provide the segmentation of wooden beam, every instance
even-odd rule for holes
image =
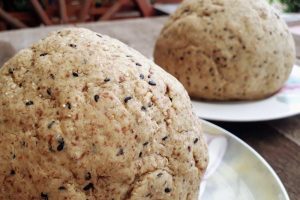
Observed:
[[[122,0],[116,0],[118,1],[114,3],[112,7],[107,10],[101,18],[100,16],[100,20],[107,20],[112,19],[115,14],[116,13],[122,8],[123,4]]]
[[[90,14],[93,15],[102,15],[106,12],[107,12],[108,9],[109,11],[109,7],[100,7],[98,8],[93,8],[90,10]]]
[[[0,31],[6,30],[7,28],[6,29],[6,24],[4,22],[0,21]]]
[[[1,8],[0,9],[0,18],[4,19],[3,20],[17,28],[25,28],[27,27],[24,23],[13,17],[6,12]]]
[[[18,19],[22,19],[20,20],[24,22],[31,21],[39,21],[34,14],[26,12],[16,12],[18,11],[11,12],[10,10],[9,14],[13,17]]]
[[[65,0],[59,0],[59,6],[61,21],[63,24],[68,23],[69,19],[68,18],[66,6],[66,4]]]
[[[31,0],[31,2],[38,15],[39,15],[41,19],[45,25],[52,25],[52,23],[45,11],[43,9],[38,0]]]
[[[167,4],[172,3],[176,4],[174,3],[179,3],[183,1],[181,0],[155,0],[155,3],[162,3]]]
[[[155,11],[154,10],[154,9],[149,0],[135,0],[135,1],[138,6],[140,11],[144,17],[146,17],[153,16]]]
[[[89,14],[90,14],[89,10],[90,10],[93,0],[84,0],[84,3],[80,13],[79,20],[79,22],[83,22],[87,20],[85,19],[87,19]]]
[[[129,5],[133,2],[137,5],[141,14],[145,17],[153,16],[155,13],[155,11],[149,0],[117,0],[113,5],[100,19],[101,20],[107,20],[112,19],[114,15],[127,5]]]

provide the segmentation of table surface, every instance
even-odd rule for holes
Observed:
[[[264,157],[277,173],[281,179],[287,190],[291,199],[299,199],[300,195],[300,115],[289,118],[267,122],[237,123],[212,122],[230,131],[245,141]],[[109,22],[101,22],[85,24],[79,24],[75,26],[86,27],[97,32],[109,35],[118,39],[138,50],[146,56],[150,58],[152,57],[154,43],[162,27],[166,20],[166,17],[117,21]],[[10,43],[14,49],[18,51],[23,48],[27,47],[35,41],[45,36],[50,32],[62,28],[61,26],[53,26],[49,27],[44,27],[5,32],[0,32],[0,41],[4,41]],[[0,46],[0,54],[4,48]],[[298,59],[297,63],[300,63]]]

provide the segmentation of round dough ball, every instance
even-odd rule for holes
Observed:
[[[137,200],[141,199],[182,200],[197,200],[200,180],[207,165],[207,151],[201,130],[201,125],[198,119],[192,112],[191,103],[187,93],[181,84],[173,77],[139,53],[120,42],[107,36],[101,35],[85,29],[73,29],[55,32],[31,47],[20,52],[6,63],[0,71],[0,178],[1,182],[0,199],[13,199],[24,200],[33,199],[66,200],[107,200],[116,199]]]
[[[155,47],[154,58],[156,63],[163,67],[169,72],[181,81],[192,97],[209,100],[247,100],[264,98],[273,94],[281,88],[291,72],[295,57],[295,49],[293,39],[285,23],[273,9],[268,4],[266,0],[186,0],[182,4],[172,16],[162,30]]]

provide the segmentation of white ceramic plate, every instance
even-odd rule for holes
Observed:
[[[288,117],[295,115],[300,114],[300,67],[295,65],[288,81],[286,83],[284,87],[277,93],[269,98],[257,101],[229,102],[210,102],[192,101],[194,112],[200,117],[204,119],[210,120],[223,121],[246,122],[255,121],[262,121],[278,119]]]
[[[206,121],[203,121],[204,132],[208,143],[209,155],[210,159],[208,167],[200,188],[199,199],[204,200],[285,200],[289,200],[288,195],[283,185],[277,175],[265,160],[249,146],[237,137],[226,131]]]

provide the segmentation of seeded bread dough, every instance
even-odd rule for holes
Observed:
[[[27,49],[22,50],[0,69],[0,199],[13,200],[43,199],[64,200],[139,200],[143,199],[164,200],[197,200],[199,184],[207,165],[207,149],[202,135],[200,122],[192,112],[191,103],[187,93],[181,84],[173,77],[136,51],[115,39],[85,29],[73,28],[55,32]]]
[[[268,4],[265,0],[188,0],[183,2],[177,10],[171,17],[162,30],[155,47],[154,56],[155,62],[165,69],[181,81],[192,97],[197,98],[211,100],[237,100],[258,99],[270,96],[280,89],[290,74],[295,58],[295,49],[293,39],[285,23],[273,9]]]

